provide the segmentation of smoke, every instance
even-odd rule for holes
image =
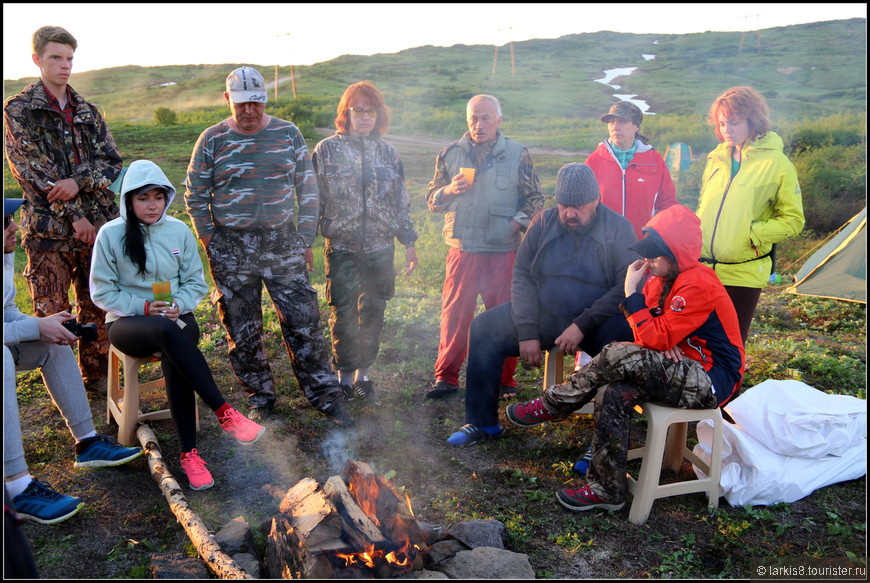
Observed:
[[[347,435],[345,431],[338,429],[334,429],[328,432],[321,446],[321,451],[327,462],[328,467],[331,474],[338,474],[342,469],[346,461],[352,458],[348,449]]]

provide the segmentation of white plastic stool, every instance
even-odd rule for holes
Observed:
[[[642,525],[647,519],[655,499],[690,493],[703,492],[708,494],[708,507],[718,508],[721,465],[722,435],[722,417],[719,409],[685,409],[668,407],[651,403],[645,403],[634,408],[647,418],[646,446],[630,450],[627,459],[643,458],[637,481],[627,473],[629,491],[633,496],[629,517],[629,522]],[[711,461],[709,465],[692,453],[686,445],[688,423],[708,419],[713,422]],[[681,465],[684,457],[700,468],[709,477],[661,485],[659,481],[662,467],[677,471]]]
[[[107,390],[107,423],[115,421],[119,427],[117,441],[126,447],[136,444],[136,431],[138,424],[150,420],[162,420],[172,418],[171,412],[168,408],[142,414],[139,404],[140,394],[153,389],[165,388],[165,378],[139,384],[139,367],[160,361],[159,353],[151,357],[138,358],[127,355],[110,343]],[[120,386],[120,372],[122,365],[124,373],[124,386]],[[196,427],[199,431],[198,408],[195,407]]]
[[[545,352],[544,363],[544,369],[543,390],[547,390],[551,385],[563,383],[564,377],[564,353],[555,346]],[[594,413],[594,400],[586,404],[582,408],[574,412],[577,414],[588,414],[590,415]]]

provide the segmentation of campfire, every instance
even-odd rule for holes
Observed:
[[[322,486],[312,478],[304,478],[288,491],[279,506],[280,513],[273,517],[267,548],[266,563],[272,577],[292,578],[388,578],[424,568],[421,553],[428,549],[424,530],[414,517],[409,498],[401,495],[393,485],[363,462],[347,460],[340,475],[330,476]]]

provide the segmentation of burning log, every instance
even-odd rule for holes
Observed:
[[[199,517],[191,508],[180,486],[166,467],[156,436],[148,425],[142,425],[137,430],[137,436],[143,448],[152,476],[168,501],[171,510],[183,527],[209,569],[222,579],[254,579],[251,575],[244,570],[230,557],[223,552]]]
[[[322,487],[313,479],[305,478],[288,491],[279,506],[280,513],[273,518],[267,548],[266,563],[271,577],[294,578],[392,577],[423,566],[420,551],[426,548],[424,532],[414,517],[408,499],[402,497],[391,483],[371,470],[367,464],[350,460],[346,464],[341,476],[331,476]]]

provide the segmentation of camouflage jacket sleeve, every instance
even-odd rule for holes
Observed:
[[[306,142],[300,131],[295,128],[292,147],[295,154],[296,163],[295,178],[295,184],[298,208],[297,231],[304,239],[309,246],[313,243],[317,233],[320,212],[319,191],[313,163]]]
[[[519,173],[519,196],[522,201],[522,205],[514,219],[518,223],[525,229],[528,228],[530,222],[533,216],[543,209],[544,200],[543,193],[538,174],[527,148],[524,148],[520,162]]]
[[[445,155],[453,143],[445,148],[437,155],[435,173],[431,182],[429,182],[427,194],[427,204],[430,211],[435,212],[444,212],[448,210],[449,204],[455,197],[450,197],[449,200],[442,200],[442,192],[443,188],[451,183],[452,179],[452,175],[449,170],[445,161]]]
[[[204,131],[199,137],[193,149],[186,174],[184,198],[186,209],[191,219],[193,227],[198,238],[213,235],[215,227],[210,208],[213,189],[213,175],[212,171],[214,163],[210,137],[216,126],[212,126]]]
[[[391,147],[395,167],[399,170],[400,179],[395,182],[394,197],[394,206],[397,210],[398,230],[397,238],[400,244],[406,247],[413,247],[418,239],[418,235],[415,230],[410,214],[410,199],[405,186],[405,178],[403,164],[397,151]]]

